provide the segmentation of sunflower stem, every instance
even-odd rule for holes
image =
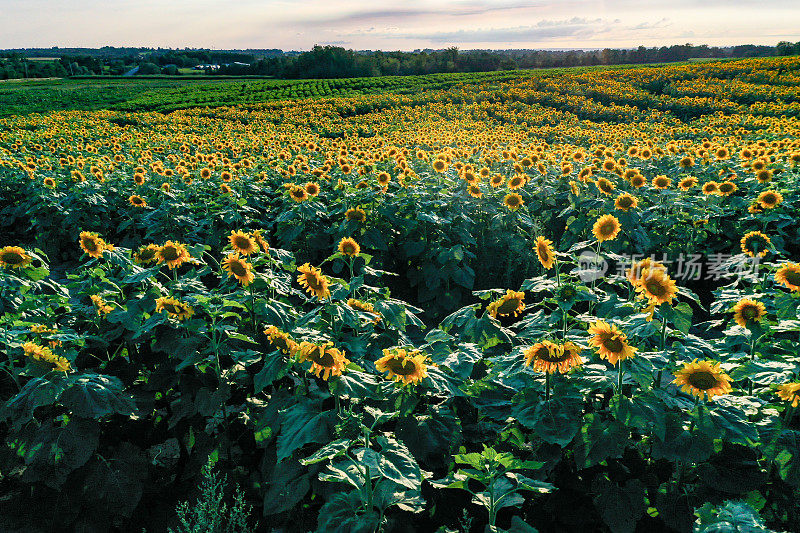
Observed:
[[[551,387],[551,377],[549,372],[545,372],[545,376],[546,394],[545,399],[548,403],[550,399]]]
[[[623,379],[623,361],[621,360],[617,363],[619,364],[618,371],[618,394],[621,398],[622,395]]]

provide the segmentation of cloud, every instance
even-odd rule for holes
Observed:
[[[668,27],[673,25],[672,21],[666,17],[664,17],[654,22],[643,22],[634,26],[631,26],[626,29],[633,30],[641,30],[663,28]]]

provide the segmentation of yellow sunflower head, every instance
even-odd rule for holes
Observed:
[[[237,253],[233,253],[226,256],[222,263],[223,269],[228,273],[228,277],[233,277],[245,287],[249,286],[254,280],[255,276],[252,269],[252,265]]]
[[[742,327],[746,327],[754,322],[760,322],[766,314],[765,305],[761,302],[749,298],[745,298],[737,302],[733,308],[735,322]]]
[[[791,407],[796,408],[800,402],[800,383],[789,383],[778,386],[776,393],[782,400],[791,402]]]
[[[360,255],[360,246],[354,239],[350,238],[343,238],[340,242],[338,246],[338,251],[343,254],[350,257],[354,257]]]
[[[350,308],[370,314],[374,315],[373,322],[376,324],[381,321],[382,317],[381,313],[375,309],[371,303],[361,301],[356,299],[351,298],[347,300],[347,304]]]
[[[321,273],[320,269],[312,266],[308,263],[306,263],[297,268],[300,273],[297,279],[301,286],[303,286],[309,294],[323,300],[330,297],[329,280],[326,276]]]
[[[758,202],[761,207],[765,209],[772,209],[778,206],[783,200],[783,196],[779,193],[773,190],[769,190],[761,193],[758,198]]]
[[[512,290],[507,290],[506,294],[499,299],[489,304],[487,310],[493,318],[513,316],[516,317],[525,309],[525,305],[523,301],[525,297],[525,293],[521,291],[517,292]]]
[[[508,181],[508,188],[512,190],[520,189],[525,185],[526,179],[524,175],[518,174],[513,175]]]
[[[598,218],[593,227],[593,233],[599,242],[603,242],[609,240],[614,240],[619,234],[621,227],[618,219],[612,215],[607,214]]]
[[[665,270],[659,268],[651,270],[643,269],[636,285],[636,290],[642,296],[647,298],[650,303],[657,306],[666,303],[672,303],[672,301],[677,295],[677,289],[676,282],[668,276]]]
[[[107,303],[100,295],[94,294],[90,296],[90,298],[96,310],[98,316],[103,316],[109,313],[113,310],[113,307],[107,304]]]
[[[322,378],[327,381],[331,375],[336,376],[340,375],[349,362],[345,357],[344,353],[338,349],[333,347],[333,343],[329,342],[322,344],[316,344],[304,341],[298,345],[296,352],[299,357],[299,362],[312,362],[308,372],[315,374],[318,378],[322,372]]]
[[[232,231],[228,238],[230,245],[236,253],[247,256],[254,253],[258,250],[258,246],[256,240],[250,235],[240,230]]]
[[[794,263],[788,263],[781,266],[775,273],[775,281],[783,285],[792,291],[800,292],[800,264]]]
[[[552,241],[542,236],[538,236],[535,243],[537,255],[540,262],[543,267],[548,270],[553,267],[555,258],[552,246],[553,245]]]
[[[166,264],[171,270],[179,267],[192,259],[187,249],[183,244],[169,240],[163,245],[159,249],[156,253],[156,259],[159,264]]]
[[[290,196],[295,202],[300,203],[308,199],[308,194],[304,187],[298,186],[296,185],[291,187],[289,191]]]
[[[133,255],[133,258],[136,264],[147,265],[157,261],[156,255],[160,249],[159,245],[151,244],[141,246]]]
[[[469,195],[475,198],[480,198],[484,195],[483,194],[479,186],[475,184],[474,184],[467,186],[467,191]]]
[[[704,195],[719,194],[719,184],[715,181],[710,181],[705,183],[702,187],[702,191]]]
[[[671,179],[664,175],[660,175],[653,178],[652,183],[653,187],[660,189],[667,189],[671,185],[672,181]]]
[[[292,339],[288,333],[282,331],[275,326],[269,326],[264,331],[264,333],[273,347],[278,350],[287,355],[291,355],[295,353],[299,345]]]
[[[615,207],[620,210],[626,212],[638,206],[638,199],[634,196],[627,193],[623,193],[615,199]]]
[[[364,222],[366,218],[366,214],[364,210],[360,208],[351,208],[346,211],[345,216],[348,221]]]
[[[6,246],[0,249],[0,266],[11,268],[16,268],[18,269],[25,268],[30,265],[32,261],[32,257],[26,253],[24,249],[18,246]]]
[[[686,191],[698,184],[698,180],[695,176],[692,176],[681,179],[679,183],[679,188],[684,191]]]
[[[574,343],[569,341],[561,345],[546,340],[536,344],[525,350],[523,354],[526,366],[533,366],[534,370],[547,373],[567,373],[573,368],[582,365],[582,358],[580,357],[581,349]]]
[[[646,182],[646,180],[644,176],[640,174],[635,174],[637,175],[632,176],[630,180],[631,185],[636,188],[640,188],[644,186]]]
[[[80,233],[80,237],[79,244],[86,254],[94,258],[98,258],[102,255],[104,251],[110,249],[108,245],[94,232],[87,232],[85,231]]]
[[[263,232],[262,228],[257,230],[253,231],[251,235],[263,253],[267,253],[269,250],[269,244],[263,236]]]
[[[304,188],[307,194],[311,197],[316,197],[320,192],[320,188],[318,184],[314,182],[309,182],[305,184]]]
[[[494,188],[500,187],[504,182],[505,178],[500,174],[494,174],[489,181],[490,185]]]
[[[418,384],[427,376],[428,358],[418,350],[408,350],[404,348],[395,347],[383,350],[383,356],[375,362],[376,369],[380,372],[384,372],[388,373],[388,377],[404,384]]]
[[[137,207],[146,207],[147,205],[146,201],[140,196],[138,195],[133,195],[128,198],[130,204]]]
[[[704,396],[710,401],[715,396],[731,393],[730,377],[721,370],[720,363],[712,361],[699,361],[695,360],[689,363],[684,363],[683,367],[678,371],[674,373],[675,378],[672,382],[681,388],[684,392],[701,398]]]
[[[503,201],[505,206],[511,211],[515,211],[521,207],[524,203],[522,197],[517,193],[510,193],[505,196]]]
[[[734,182],[730,181],[726,181],[719,184],[718,189],[720,195],[724,196],[728,196],[732,194],[738,190],[738,186]]]
[[[743,236],[740,242],[740,246],[743,253],[751,257],[765,257],[771,245],[771,239],[763,233],[758,231],[751,231]]]
[[[163,311],[166,311],[169,317],[182,321],[185,319],[190,318],[194,313],[194,309],[187,304],[171,297],[160,297],[155,300],[156,304],[155,312],[159,313]]]
[[[609,324],[604,321],[598,321],[591,325],[588,331],[593,337],[589,340],[589,344],[596,348],[600,357],[608,360],[612,365],[616,365],[618,361],[627,359],[634,356],[637,349],[628,344],[627,336],[615,325]]]

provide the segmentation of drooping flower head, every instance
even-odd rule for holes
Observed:
[[[525,297],[525,293],[521,291],[517,292],[509,289],[501,298],[489,304],[486,311],[494,318],[500,317],[517,316],[525,309],[525,305],[523,301]]]
[[[404,384],[417,384],[428,375],[427,370],[428,364],[427,357],[419,351],[396,347],[397,348],[383,349],[383,356],[375,364],[377,370],[381,372],[388,372],[388,377]]]
[[[322,274],[321,270],[312,266],[307,262],[296,269],[301,272],[297,279],[301,286],[303,286],[309,294],[323,300],[330,297],[329,280],[326,276]]]

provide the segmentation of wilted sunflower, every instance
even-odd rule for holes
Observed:
[[[720,195],[724,196],[728,196],[732,194],[738,190],[738,186],[734,183],[730,181],[726,181],[719,184],[718,189]]]
[[[143,265],[147,265],[156,261],[157,259],[156,255],[160,249],[159,245],[151,244],[140,246],[137,251],[133,253],[133,258],[135,263]]]
[[[376,368],[379,372],[388,372],[388,377],[405,384],[417,384],[427,376],[427,357],[417,350],[407,350],[403,348],[391,348],[383,350],[384,356],[377,360],[375,364]]]
[[[191,317],[194,313],[194,309],[189,305],[171,297],[160,297],[155,300],[156,304],[155,312],[159,313],[163,311],[167,312],[169,317],[174,318],[180,321]]]
[[[254,253],[259,249],[255,239],[250,235],[240,230],[236,231],[232,231],[228,238],[230,244],[234,251],[242,255],[247,256]]]
[[[228,272],[228,277],[234,277],[245,287],[249,286],[254,281],[255,276],[252,270],[252,264],[248,263],[244,258],[240,258],[239,253],[234,253],[226,256],[222,263],[224,270]]]
[[[360,208],[352,208],[347,210],[345,214],[345,218],[349,221],[364,222],[366,218],[366,214],[364,210]]]
[[[623,193],[615,199],[615,206],[616,208],[625,212],[629,211],[629,209],[636,208],[638,205],[638,199],[634,196],[627,193]]]
[[[269,342],[278,350],[287,355],[293,354],[297,349],[299,345],[290,337],[288,333],[282,331],[275,326],[269,326],[264,330],[264,334],[268,337]]]
[[[755,256],[765,257],[771,244],[771,239],[766,235],[758,231],[751,231],[743,236],[740,241],[740,245],[742,252],[751,257],[757,257]]]
[[[304,188],[300,186],[294,185],[289,191],[290,196],[295,202],[300,203],[308,199],[308,194]]]
[[[512,211],[515,211],[521,207],[524,203],[522,198],[519,194],[515,193],[510,193],[505,196],[503,201],[507,208]]]
[[[32,257],[26,253],[24,249],[18,246],[4,246],[0,251],[0,266],[14,268],[25,268],[30,265],[32,261]]]
[[[708,195],[715,194],[719,194],[719,184],[714,181],[710,181],[703,184],[702,189],[703,194]]]
[[[314,374],[319,378],[321,373],[324,380],[328,380],[331,375],[336,376],[340,375],[349,362],[342,351],[333,347],[333,342],[328,342],[319,345],[304,341],[297,348],[300,363],[308,361],[312,363],[309,372]]]
[[[80,245],[86,254],[94,258],[99,258],[105,250],[109,249],[109,246],[94,232],[87,232],[85,231],[80,233]]]
[[[356,299],[351,298],[347,300],[347,304],[350,308],[374,315],[373,322],[377,324],[377,323],[381,321],[382,317],[381,313],[375,309],[371,303],[361,301]]]
[[[776,393],[783,401],[791,401],[791,407],[796,408],[800,402],[800,383],[789,383],[778,386]]]
[[[593,226],[593,233],[597,240],[601,242],[609,240],[614,240],[617,236],[621,228],[619,221],[616,217],[607,214],[599,217]]]
[[[701,398],[705,395],[709,401],[715,396],[731,393],[730,377],[721,370],[720,363],[712,361],[702,361],[698,362],[696,359],[690,363],[684,363],[683,368],[674,373],[675,378],[672,382],[681,388],[684,392]]]
[[[735,322],[742,327],[747,327],[748,323],[755,322],[760,322],[766,314],[765,305],[761,302],[748,298],[744,298],[735,304],[733,308]]]
[[[312,266],[307,262],[296,269],[301,273],[297,279],[301,286],[305,287],[307,292],[312,295],[316,296],[321,300],[330,297],[329,282],[328,278],[321,273],[320,269]]]
[[[782,284],[792,291],[800,292],[800,264],[794,263],[788,263],[781,266],[775,273],[775,281]]]
[[[682,179],[679,183],[679,188],[684,191],[686,191],[698,184],[698,178],[691,176]]]
[[[660,305],[664,303],[671,303],[677,294],[677,289],[675,281],[662,269],[655,269],[653,270],[643,270],[636,284],[636,291],[649,300],[650,304]]]
[[[612,365],[616,365],[618,361],[633,357],[637,349],[628,344],[627,336],[620,330],[615,325],[609,324],[604,321],[598,321],[591,325],[588,331],[593,337],[589,340],[589,344],[597,348],[600,357],[608,360]]]
[[[512,316],[517,317],[525,308],[523,301],[525,297],[525,293],[521,291],[517,292],[509,289],[501,298],[489,304],[487,310],[493,318]]]
[[[769,190],[761,193],[758,198],[758,202],[762,208],[767,209],[771,209],[777,207],[783,200],[783,196],[779,193],[773,190]]]
[[[163,245],[159,249],[156,254],[156,257],[158,264],[166,264],[171,270],[179,267],[186,262],[192,259],[187,249],[183,244],[169,240]]]
[[[358,256],[360,253],[360,246],[354,239],[350,238],[342,238],[338,246],[338,251],[341,253],[350,257]]]
[[[553,252],[552,241],[541,236],[538,236],[535,243],[537,255],[540,262],[544,268],[549,270],[553,267],[555,258]]]
[[[652,183],[653,186],[658,189],[667,189],[671,185],[672,181],[671,179],[664,175],[660,175],[653,178]]]
[[[113,310],[113,307],[107,304],[107,302],[100,296],[96,294],[92,294],[90,298],[95,307],[98,316],[103,316],[109,313]]]
[[[580,355],[581,349],[575,344],[569,341],[563,345],[559,345],[547,340],[538,343],[525,350],[524,355],[526,367],[533,365],[534,370],[547,373],[552,373],[556,372],[567,373],[574,367],[579,366],[583,363]]]

